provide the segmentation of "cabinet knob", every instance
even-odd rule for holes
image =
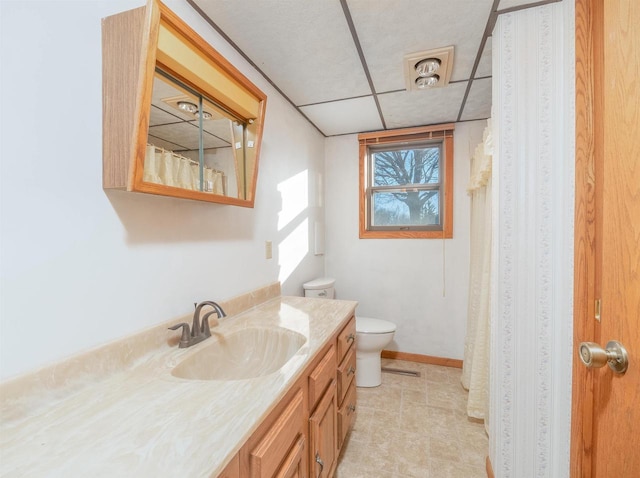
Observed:
[[[355,334],[352,333],[348,335],[346,340],[348,341],[346,342],[350,342],[355,340]]]
[[[348,406],[348,410],[352,411],[350,412],[355,412],[356,408],[354,404],[351,404]]]
[[[347,376],[351,375],[351,374],[355,373],[355,368],[352,366],[350,366],[347,371]]]

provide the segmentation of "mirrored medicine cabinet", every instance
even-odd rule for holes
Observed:
[[[172,12],[157,0],[149,0],[146,6],[103,19],[103,181],[104,189],[117,189],[249,207],[253,207],[266,102],[266,95],[261,91]]]

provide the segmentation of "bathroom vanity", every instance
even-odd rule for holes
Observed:
[[[277,284],[220,304],[230,316],[211,324],[212,337],[186,350],[177,348],[180,333],[167,330],[167,326],[191,317],[176,318],[149,330],[0,385],[0,476],[123,476],[256,477],[333,476],[341,448],[355,417],[355,302],[279,296]],[[188,378],[179,366],[213,348],[239,344],[230,337],[255,337],[275,331],[279,334],[305,337],[277,370],[266,369],[249,378],[217,377],[212,379]],[[267,338],[273,354],[279,354],[279,344]],[[285,347],[293,343],[286,337]]]

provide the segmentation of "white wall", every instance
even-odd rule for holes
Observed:
[[[358,209],[359,167],[357,135],[327,138],[325,149],[325,166],[326,176],[325,203],[327,234],[326,274],[336,278],[336,293],[338,298],[359,300],[357,314],[393,321],[398,325],[394,341],[387,349],[405,352],[459,359],[463,358],[467,313],[469,262],[470,199],[465,190],[469,179],[471,153],[481,140],[486,121],[457,123],[454,136],[454,238],[443,241],[439,239],[358,239]]]
[[[324,139],[182,0],[170,0],[165,3],[269,95],[255,209],[249,209],[119,192],[104,192],[101,186],[101,17],[143,5],[141,0],[47,1],[1,0],[1,80],[0,261],[0,377],[7,378],[191,311],[193,301],[227,298],[280,279],[285,294],[302,294],[301,282],[323,274],[323,258],[309,253],[313,220],[323,215],[317,184],[323,172]],[[264,255],[264,240],[273,240],[275,257],[268,262]]]
[[[575,119],[574,36],[574,1],[566,1],[501,15],[493,33],[493,192],[494,219],[493,232],[491,356],[490,456],[496,478],[561,478],[569,476],[572,342],[573,243]]]

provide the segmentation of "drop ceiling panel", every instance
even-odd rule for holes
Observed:
[[[169,108],[169,105],[164,105],[164,108],[153,105],[151,106],[149,123],[151,127],[152,126],[181,122],[182,120],[181,118],[165,110]]]
[[[492,37],[488,37],[487,41],[475,74],[474,78],[480,78],[492,75],[492,59],[491,55],[492,41]]]
[[[302,105],[370,94],[370,89],[339,1],[259,0],[225,1],[221,0],[197,0],[198,5],[239,47],[296,105]]]
[[[437,88],[429,90],[410,92],[398,92],[383,94],[378,97],[386,124],[388,128],[396,128],[452,122],[456,121],[465,91],[468,82],[452,83],[443,88]]]
[[[346,100],[301,107],[301,111],[327,136],[360,132],[382,130],[383,128],[373,97],[369,96],[367,97],[355,98]]]
[[[230,145],[232,141],[232,137],[230,120],[223,118],[225,119],[211,120],[203,121],[203,130],[207,133],[216,137],[226,146]],[[192,121],[191,123],[198,127],[198,121]]]
[[[405,88],[402,60],[405,54],[453,45],[455,48],[452,81],[469,79],[471,72],[490,12],[493,0],[450,0],[442,2],[431,0],[389,0],[385,1],[357,0],[347,0],[372,78],[377,92],[388,92]]]
[[[491,116],[492,94],[492,81],[490,77],[486,79],[474,80],[471,86],[469,94],[467,98],[461,120],[469,120],[484,119]]]

